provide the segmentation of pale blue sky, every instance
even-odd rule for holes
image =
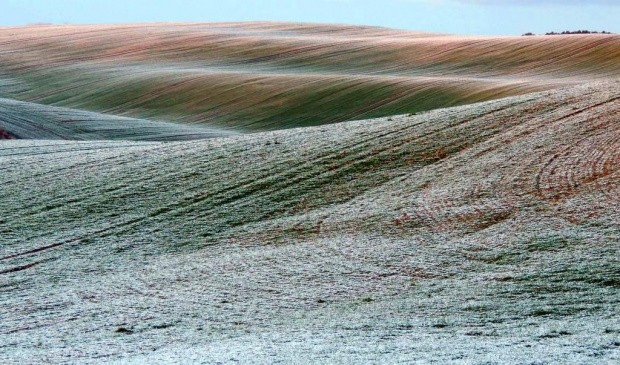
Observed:
[[[537,33],[552,31],[587,29],[591,30],[620,32],[620,0],[524,0],[520,1],[506,0],[283,0],[220,0],[216,1],[164,0],[0,0],[0,25],[21,25],[40,22],[60,24],[67,23],[79,24],[172,21],[224,21],[269,20],[338,23],[375,25],[414,30],[466,34],[494,34],[517,35],[530,31]]]

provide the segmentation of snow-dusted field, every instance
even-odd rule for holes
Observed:
[[[56,363],[175,363],[186,364],[263,363],[612,364],[620,363],[620,212],[620,82],[612,81],[424,113],[310,128],[184,142],[72,141],[13,140],[0,142],[0,364]]]

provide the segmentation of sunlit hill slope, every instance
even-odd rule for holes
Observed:
[[[467,37],[428,34],[369,27],[275,23],[173,24],[104,26],[39,26],[15,28],[0,28],[0,74],[0,96],[33,102],[138,118],[206,125],[215,128],[246,132],[314,125],[414,112],[487,100],[613,77],[620,75],[620,37],[613,35],[586,35],[539,37]]]

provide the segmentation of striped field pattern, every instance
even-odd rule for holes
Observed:
[[[280,23],[166,24],[107,26],[37,26],[0,29],[0,86],[0,96],[19,100],[137,118],[202,125],[221,130],[251,132],[317,125],[430,110],[616,77],[620,74],[620,37],[615,35],[591,35],[520,37],[468,37],[420,33],[369,27]]]

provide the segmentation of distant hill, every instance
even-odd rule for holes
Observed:
[[[289,23],[162,23],[158,24],[20,27],[0,28],[0,85],[11,82],[11,88],[0,88],[0,97],[136,118],[206,126],[218,129],[251,132],[327,124],[351,120],[417,112],[517,95],[620,76],[620,36],[585,35],[581,38],[548,40],[528,37],[465,37],[393,30],[385,28]]]

